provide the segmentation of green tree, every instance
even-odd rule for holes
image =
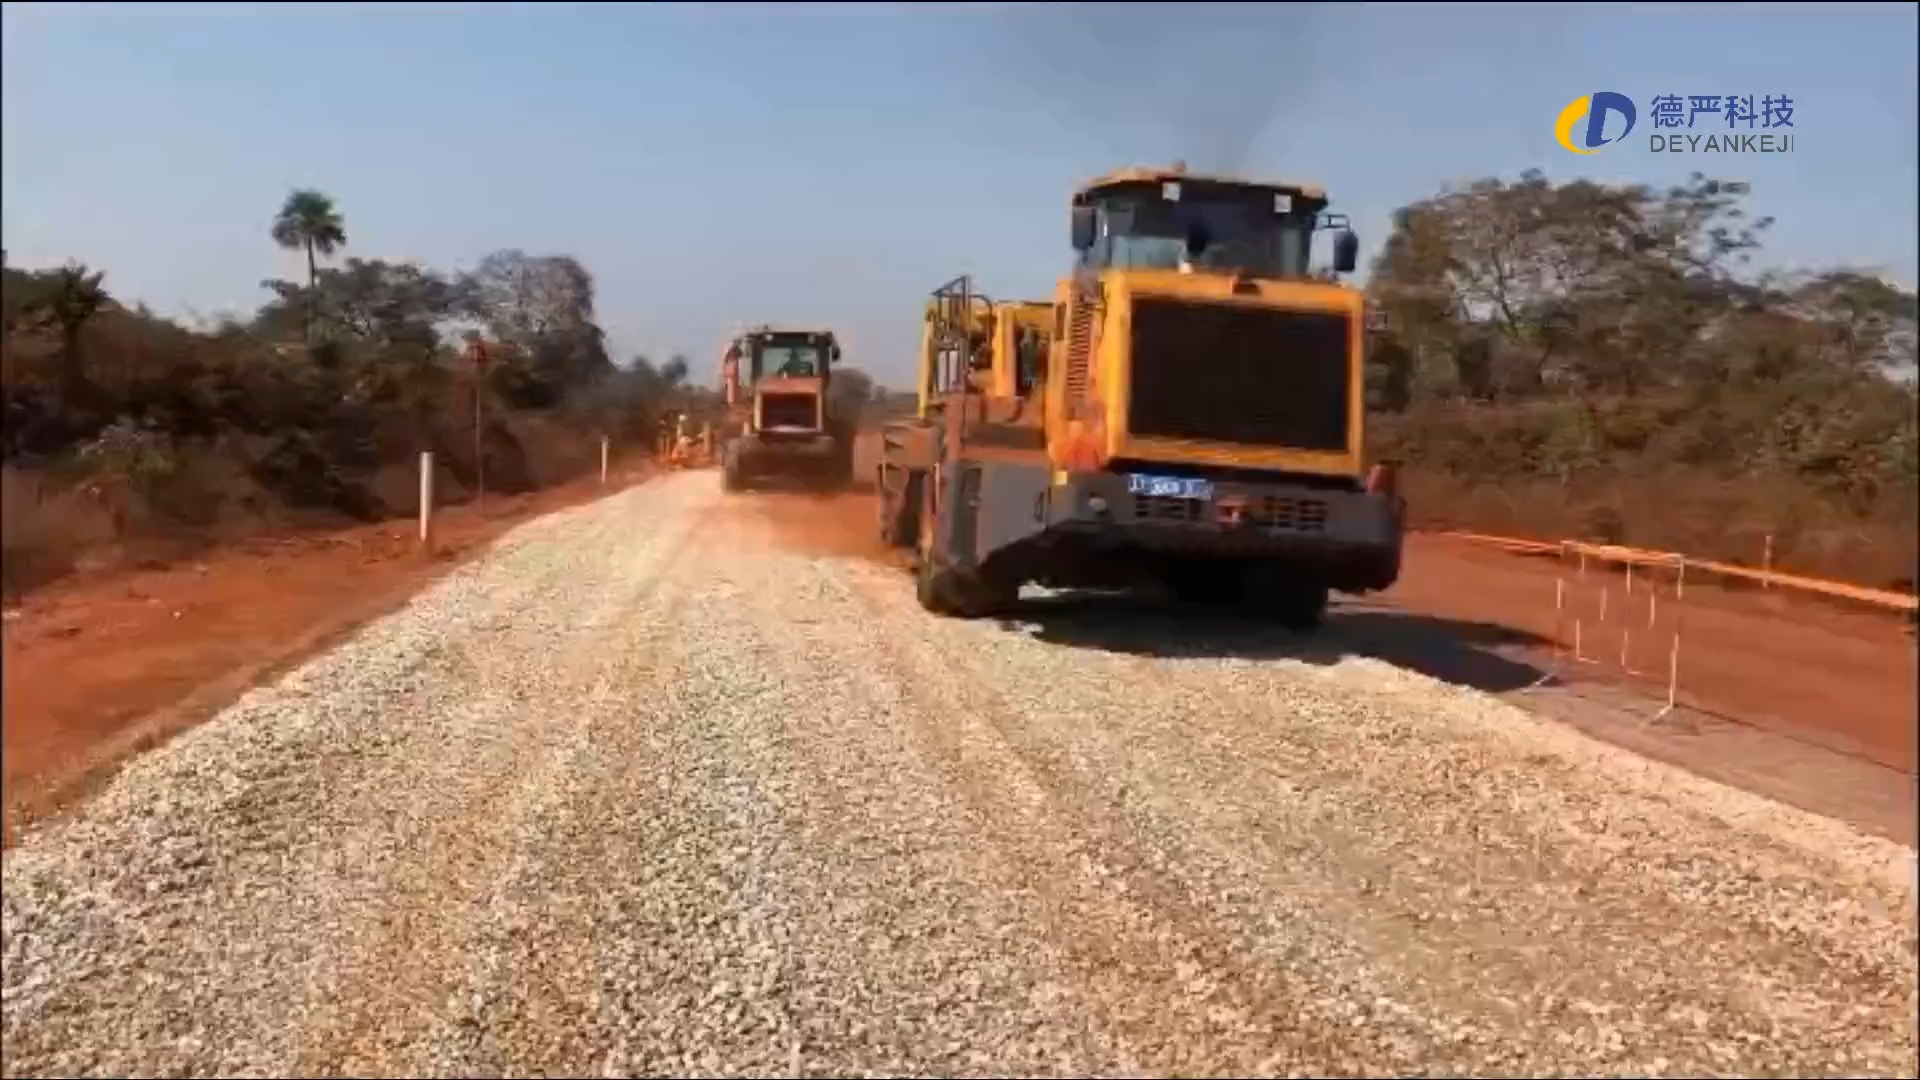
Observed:
[[[530,256],[518,249],[493,252],[454,286],[456,310],[487,328],[489,337],[505,346],[503,362],[495,371],[496,385],[515,405],[543,409],[563,399],[571,390],[595,384],[613,367],[605,349],[605,336],[594,315],[595,288],[591,274],[571,256]]]
[[[288,315],[311,308],[331,334],[381,350],[403,344],[431,348],[439,343],[439,328],[455,314],[455,297],[447,279],[431,270],[412,264],[348,258],[340,268],[321,271],[315,288],[309,289],[285,280],[271,279],[261,283],[277,295],[256,317],[255,329],[270,336],[287,325]]]
[[[60,365],[62,392],[70,403],[78,403],[85,395],[89,386],[82,351],[82,331],[110,299],[102,286],[104,272],[88,272],[82,264],[70,263],[48,276],[43,301],[47,315],[58,329],[60,337]]]

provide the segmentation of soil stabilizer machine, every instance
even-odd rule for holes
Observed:
[[[728,413],[719,449],[725,490],[740,492],[766,479],[787,479],[841,488],[851,481],[856,417],[845,417],[830,392],[832,372],[842,353],[833,331],[820,329],[778,329],[764,325],[738,335],[730,341],[722,357],[720,382]]]
[[[1176,167],[1120,170],[1084,184],[1071,198],[1071,241],[1078,258],[1050,302],[997,303],[978,294],[965,276],[937,289],[924,307],[918,416],[885,427],[877,476],[882,539],[918,551],[918,594],[924,607],[943,614],[988,615],[1009,605],[1024,582],[1059,588],[1155,586],[1186,600],[1250,608],[1300,631],[1321,623],[1331,590],[1359,593],[1389,588],[1400,573],[1404,512],[1390,468],[1363,465],[1363,298],[1358,290],[1308,266],[1314,234],[1334,228],[1333,274],[1353,271],[1359,242],[1316,186],[1190,174]]]

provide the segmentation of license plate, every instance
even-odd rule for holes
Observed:
[[[1209,480],[1197,478],[1129,474],[1129,492],[1134,495],[1154,497],[1165,497],[1189,500],[1208,501],[1213,498],[1213,484]]]

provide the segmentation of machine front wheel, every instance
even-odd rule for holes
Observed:
[[[737,443],[730,442],[722,452],[722,487],[725,492],[742,492],[747,488],[746,480],[741,465]]]
[[[1275,621],[1288,630],[1298,633],[1311,633],[1323,626],[1329,602],[1329,590],[1326,585],[1310,582],[1293,582],[1275,590],[1268,601],[1269,608]]]
[[[953,569],[945,565],[941,547],[941,523],[933,509],[934,487],[931,478],[921,477],[917,485],[910,485],[908,490],[918,496],[920,512],[915,527],[919,558],[916,574],[916,596],[923,608],[935,614],[966,619],[989,617],[1007,611],[1018,599],[1019,586],[973,572]]]

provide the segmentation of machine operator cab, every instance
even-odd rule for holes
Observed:
[[[763,325],[740,334],[724,368],[729,379],[744,379],[744,393],[736,386],[730,395],[745,404],[748,430],[768,434],[818,434],[826,430],[829,419],[826,400],[832,371],[842,352],[832,331],[807,328],[779,328]]]
[[[826,378],[832,354],[836,351],[828,335],[819,334],[799,335],[784,335],[769,333],[756,343],[752,358],[753,377],[756,381],[762,377],[785,378]]]
[[[840,357],[840,348],[832,331],[776,329],[768,326],[760,326],[742,335],[740,341],[744,347],[737,350],[734,361],[745,360],[747,384],[752,385],[766,378],[816,379],[827,381],[831,367]]]
[[[1358,241],[1343,215],[1323,213],[1328,201],[1322,188],[1279,182],[1261,183],[1188,174],[1182,163],[1167,169],[1122,169],[1091,181],[1075,194],[1071,210],[1071,236],[1081,274],[1111,269],[1162,269],[1183,273],[1214,272],[1265,278],[1308,278],[1313,233],[1336,228],[1331,269],[1336,274],[1351,273],[1357,265]]]

